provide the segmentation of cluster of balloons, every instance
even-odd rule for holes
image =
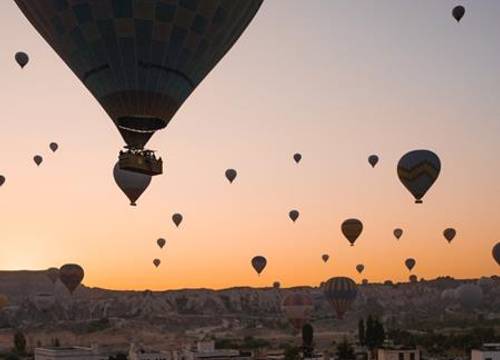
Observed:
[[[174,213],[172,216],[172,221],[177,228],[179,227],[183,220],[183,215],[179,213]],[[166,241],[164,238],[160,238],[156,240],[156,243],[160,249],[164,249],[162,248],[166,245]],[[157,258],[156,257],[153,261],[153,265],[157,268],[161,265],[161,260]]]
[[[54,285],[59,279],[72,295],[76,289],[81,283],[84,277],[84,270],[80,265],[76,264],[66,264],[59,268],[49,268],[46,272],[47,276]]]

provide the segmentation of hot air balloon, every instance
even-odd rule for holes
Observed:
[[[76,264],[67,264],[62,266],[59,270],[59,276],[60,280],[65,286],[69,291],[72,295],[75,290],[80,284],[84,277],[84,271],[82,267]]]
[[[354,246],[354,244],[357,239],[360,235],[363,229],[363,225],[360,220],[356,219],[347,219],[342,223],[341,228],[342,232],[347,239],[351,244],[351,246]]]
[[[483,293],[482,288],[475,284],[464,284],[457,288],[456,292],[458,300],[462,306],[466,309],[472,310],[480,305],[482,301],[483,297]]]
[[[398,239],[400,239],[403,233],[403,230],[399,228],[395,228],[393,232],[394,236]]]
[[[273,288],[278,289],[282,286],[281,285],[279,281],[275,281],[274,283],[273,281]]]
[[[299,153],[295,153],[293,156],[294,161],[298,164],[301,160],[302,159],[302,155]]]
[[[493,247],[492,251],[492,255],[495,260],[499,266],[500,264],[500,242]]]
[[[329,255],[327,254],[323,254],[322,257],[322,259],[324,263],[328,262],[329,258]]]
[[[52,152],[56,152],[57,151],[59,146],[58,145],[57,143],[53,142],[52,141],[49,145],[49,147]]]
[[[225,171],[225,175],[229,182],[232,183],[235,179],[237,175],[237,171],[233,169],[228,169]]]
[[[161,249],[165,246],[166,242],[166,240],[162,238],[160,238],[157,240],[157,244],[160,248]]]
[[[294,223],[297,220],[300,214],[299,211],[294,209],[289,212],[289,217]]]
[[[156,258],[156,259],[153,260],[153,263],[156,268],[158,268],[161,263],[161,260]]]
[[[143,192],[147,189],[151,182],[152,177],[144,174],[126,170],[121,169],[118,163],[116,163],[113,170],[113,173],[115,181],[118,186],[128,198],[131,206],[136,206],[136,202]]]
[[[0,175],[0,186],[1,186],[5,183],[6,179],[3,175]]]
[[[285,315],[292,326],[296,330],[301,330],[304,325],[309,321],[313,313],[314,309],[313,300],[309,295],[302,293],[293,293],[288,295],[283,299],[282,304],[282,310]]]
[[[418,280],[417,276],[413,274],[409,276],[409,279],[410,283],[416,283]]]
[[[448,242],[451,243],[451,242],[454,238],[456,235],[456,230],[452,228],[448,228],[443,231],[443,235]]]
[[[455,6],[452,11],[452,15],[458,23],[462,19],[465,13],[465,8],[462,6]]]
[[[368,159],[369,164],[374,168],[378,162],[379,161],[379,157],[376,155],[370,155]]]
[[[369,283],[368,279],[363,279],[362,281],[362,285],[368,285]]]
[[[267,262],[266,258],[262,256],[255,256],[251,261],[252,266],[258,274],[259,276],[266,266]]]
[[[29,60],[29,55],[24,52],[17,52],[15,55],[15,59],[18,65],[22,68],[23,68],[28,64]]]
[[[50,280],[53,284],[55,284],[59,278],[59,269],[57,268],[52,267],[47,270],[47,275]]]
[[[35,155],[33,158],[33,159],[37,166],[39,166],[43,161],[43,160],[42,156],[38,155]]]
[[[183,218],[182,214],[178,213],[176,213],[172,215],[172,220],[176,226],[176,227],[180,227],[179,226],[183,220]]]
[[[333,277],[328,280],[323,288],[325,296],[329,302],[334,308],[339,319],[342,319],[344,314],[348,311],[351,305],[354,301],[356,297],[357,293],[357,287],[355,283],[352,279],[345,277]]]
[[[0,294],[0,311],[8,305],[9,301],[8,302],[8,297],[6,295],[2,294]]]
[[[357,266],[356,264],[356,269],[359,274],[361,274],[364,270],[364,265],[362,264],[358,264]]]
[[[162,173],[162,162],[144,148],[155,132],[166,127],[181,106],[199,84],[232,47],[249,24],[260,7],[262,0],[243,0],[233,1],[215,0],[207,2],[176,0],[166,2],[162,0],[138,1],[95,0],[67,1],[49,1],[15,0],[20,9],[39,33],[64,61],[98,101],[113,121],[127,145],[127,150],[120,155],[120,168],[154,175]]]
[[[405,260],[405,264],[409,271],[413,271],[412,270],[416,264],[416,263],[415,259],[411,258],[409,258]]]
[[[441,166],[440,160],[436,154],[428,150],[417,150],[406,153],[399,161],[397,168],[398,177],[402,183],[414,197],[417,204],[422,203],[422,199],[427,192],[438,178],[440,172]]]

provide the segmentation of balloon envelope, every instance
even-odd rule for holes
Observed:
[[[417,276],[413,274],[409,276],[409,279],[410,283],[416,283],[418,280]]]
[[[290,323],[296,330],[300,330],[307,323],[311,317],[314,310],[313,300],[309,295],[301,293],[293,293],[288,295],[283,299],[282,304],[282,310],[285,315]]]
[[[39,166],[43,161],[43,160],[42,156],[38,155],[37,155],[33,157],[33,159],[37,166]]]
[[[456,230],[452,228],[448,228],[443,231],[443,235],[448,242],[451,243],[451,241],[455,238],[456,234]]]
[[[403,230],[399,228],[395,228],[393,232],[394,236],[398,239],[400,239],[403,234]]]
[[[52,152],[56,152],[57,151],[59,146],[58,145],[57,143],[53,142],[52,141],[49,145],[49,147]]]
[[[179,213],[176,213],[172,215],[172,220],[176,226],[176,227],[180,227],[179,226],[183,220],[183,216]]]
[[[84,277],[84,271],[82,267],[76,264],[67,264],[62,266],[59,270],[59,277],[61,281],[66,287],[72,295],[75,290],[80,284]]]
[[[416,203],[422,203],[422,199],[427,192],[438,178],[441,168],[441,162],[437,155],[431,151],[427,150],[417,150],[406,153],[400,160],[397,167],[397,173],[401,182],[414,197]]]
[[[492,251],[492,255],[494,259],[497,263],[499,266],[500,264],[500,242],[493,247]]]
[[[21,68],[23,68],[28,64],[29,60],[29,55],[24,52],[17,52],[15,55],[15,59],[18,64]]]
[[[0,175],[0,186],[2,186],[5,182],[6,178],[2,175]]]
[[[375,167],[379,160],[379,157],[376,155],[370,155],[368,159],[368,161],[372,167]]]
[[[356,219],[347,219],[342,223],[341,228],[342,232],[347,239],[351,244],[351,246],[353,246],[355,242],[360,235],[363,229],[363,225],[360,220]]]
[[[225,171],[225,175],[229,182],[232,183],[235,179],[237,175],[237,171],[233,169],[228,169]]]
[[[161,260],[159,259],[154,259],[153,262],[154,266],[157,267],[161,264]]]
[[[324,294],[328,301],[334,308],[339,319],[342,319],[344,314],[348,311],[351,305],[354,301],[357,295],[357,286],[353,280],[349,278],[345,277],[333,277],[328,280],[325,284],[323,288]]]
[[[298,210],[291,210],[289,213],[289,217],[294,223],[297,220],[300,214]]]
[[[129,171],[120,169],[119,165],[120,164],[116,163],[113,170],[113,173],[115,181],[118,186],[128,198],[131,206],[136,206],[136,202],[146,189],[147,189],[151,182],[151,176],[136,172]]]
[[[98,101],[114,122],[128,146],[132,148],[142,149],[156,130],[165,128],[177,111],[199,84],[232,47],[251,21],[260,7],[263,0],[213,1],[157,0],[140,1],[120,0],[41,1],[25,0],[15,0],[18,6],[38,32],[63,60]]]
[[[364,271],[364,265],[362,264],[358,264],[356,267],[357,272],[360,274]]]
[[[327,254],[323,254],[322,257],[323,262],[324,262],[326,263],[329,259],[329,255]]]
[[[303,156],[299,153],[295,153],[293,156],[294,161],[297,163],[299,163],[301,161],[302,157]]]
[[[255,256],[251,261],[252,266],[259,275],[263,271],[267,264],[267,261],[265,257],[261,256]]]
[[[157,241],[157,245],[161,248],[163,248],[165,246],[166,242],[166,240],[162,238],[159,238]]]
[[[59,278],[59,269],[57,268],[49,268],[47,271],[47,275],[50,280],[53,284],[55,284]]]
[[[416,263],[415,259],[411,258],[409,258],[405,260],[405,265],[408,269],[410,271],[413,269],[416,264]]]
[[[465,13],[465,9],[464,7],[459,5],[459,6],[454,7],[452,11],[452,15],[458,23],[462,19]]]
[[[274,282],[273,283],[273,288],[279,289],[281,286],[280,282],[276,281]]]

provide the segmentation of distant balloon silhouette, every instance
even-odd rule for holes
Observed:
[[[176,226],[177,228],[182,223],[183,219],[183,218],[182,214],[178,213],[176,213],[172,215],[172,220]]]
[[[395,237],[399,240],[403,234],[403,230],[399,228],[395,228],[397,229],[394,229],[393,233]]]
[[[298,164],[301,160],[302,159],[302,155],[299,153],[295,153],[293,156],[294,161]]]
[[[357,272],[360,274],[364,271],[364,267],[365,268],[363,264],[358,264],[356,267]]]
[[[299,216],[300,215],[298,210],[291,210],[289,213],[289,218],[295,223]]]
[[[354,246],[354,244],[362,232],[363,228],[363,225],[361,221],[357,219],[347,219],[342,223],[341,228],[342,232],[349,242],[350,242],[351,246]]]
[[[58,145],[57,143],[53,142],[52,141],[49,145],[49,147],[52,152],[56,152],[57,151],[59,146]]]
[[[3,175],[0,175],[0,186],[1,186],[5,183],[6,179]]]
[[[413,274],[409,276],[409,282],[412,283],[416,283],[418,280],[417,276]]]
[[[456,230],[452,228],[448,228],[443,231],[443,235],[448,242],[451,243],[451,241],[455,238],[456,234]]]
[[[15,55],[15,59],[18,65],[22,68],[23,68],[28,64],[29,60],[29,55],[24,52],[17,52]]]
[[[282,310],[285,315],[292,326],[296,330],[301,330],[302,328],[310,319],[314,310],[314,306],[312,298],[308,294],[298,293],[292,293],[288,295],[283,299],[282,304]]]
[[[252,266],[259,276],[261,273],[265,268],[267,264],[267,261],[265,257],[261,256],[255,256],[251,261]]]
[[[161,248],[163,248],[165,246],[166,242],[166,240],[162,238],[159,238],[157,241],[157,245]]]
[[[47,270],[47,275],[50,280],[53,284],[55,284],[59,278],[59,269],[57,268],[52,267]]]
[[[326,262],[324,263],[328,262],[329,258],[329,255],[327,254],[323,254],[322,257],[323,262]]]
[[[414,197],[417,204],[422,203],[422,199],[427,192],[438,178],[441,168],[441,163],[437,155],[428,150],[416,150],[406,153],[400,160],[397,167],[397,173],[401,182]]]
[[[500,242],[493,247],[492,251],[492,255],[494,259],[497,263],[499,266],[500,264]]]
[[[80,284],[84,277],[84,271],[82,267],[76,264],[67,264],[62,266],[59,270],[59,278],[61,281],[69,291],[72,295],[75,290]]]
[[[370,155],[368,159],[368,161],[373,168],[375,167],[379,160],[379,157],[376,155]]]
[[[156,259],[153,260],[153,263],[156,268],[158,268],[161,263],[161,260],[156,258]]]
[[[369,283],[368,279],[363,279],[362,281],[362,285],[368,285]]]
[[[342,319],[344,314],[348,311],[351,305],[354,301],[357,295],[357,287],[355,283],[352,279],[345,277],[335,277],[329,279],[325,284],[323,288],[324,294],[328,301],[334,308],[339,319]]]
[[[282,286],[281,285],[279,281],[275,281],[274,283],[273,281],[273,288],[278,289]]]
[[[454,7],[452,11],[452,15],[458,23],[462,19],[465,13],[465,9],[464,7],[459,5],[459,6]]]
[[[33,159],[37,166],[39,166],[43,161],[43,160],[42,156],[38,155],[37,155],[33,157]]]
[[[237,171],[233,169],[228,169],[225,171],[225,175],[229,182],[232,183],[235,179],[237,175]]]
[[[412,270],[416,264],[416,263],[415,259],[411,258],[409,258],[405,260],[405,264],[409,271],[413,271]]]
[[[128,198],[131,206],[136,206],[136,202],[138,199],[148,187],[151,182],[151,176],[136,172],[129,171],[120,169],[119,165],[120,164],[116,163],[113,170],[113,173],[115,181],[118,186]]]

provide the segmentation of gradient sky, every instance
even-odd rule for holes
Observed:
[[[157,150],[165,160],[163,177],[156,177],[136,208],[131,208],[112,178],[112,169],[123,142],[114,125],[87,90],[29,24],[12,0],[0,2],[0,172],[8,179],[0,191],[0,269],[42,269],[70,262],[80,263],[86,270],[85,285],[119,289],[167,289],[191,287],[267,286],[277,279],[285,286],[315,285],[333,275],[346,275],[360,281],[354,265],[364,263],[364,277],[371,281],[407,279],[409,274],[402,262],[410,255],[418,261],[413,273],[426,278],[447,275],[466,278],[500,273],[491,256],[491,249],[500,237],[500,100],[500,2],[496,0],[462,1],[468,12],[458,25],[449,14],[456,1],[434,0],[266,0],[256,17],[240,40],[190,97],[167,128],[154,136],[148,147]],[[433,149],[442,159],[442,174],[419,207],[396,178],[396,162],[405,152],[418,148]],[[342,220],[358,216],[366,229],[352,248],[339,232]],[[268,266],[259,278],[250,267],[250,259],[256,254],[268,257]],[[32,58],[28,67],[21,71],[13,59],[15,51],[26,50]],[[442,230],[448,226],[457,227],[458,234],[451,246],[442,238]],[[223,172],[232,166],[240,173],[234,184],[228,185]],[[173,212],[183,212],[184,221],[179,230],[169,220]],[[382,158],[374,170],[368,165],[366,157],[375,152]],[[288,218],[288,210],[298,208],[302,215],[294,225]],[[391,232],[397,226],[406,230],[401,240],[396,241]],[[50,141],[58,141],[61,149],[53,155],[47,147]],[[31,159],[36,154],[44,155],[45,161],[38,169]],[[298,167],[292,160],[293,152],[301,152],[304,158]],[[158,236],[168,239],[163,251],[155,245]],[[159,270],[151,265],[154,257],[163,259]],[[328,265],[320,261],[323,252],[331,255]]]

